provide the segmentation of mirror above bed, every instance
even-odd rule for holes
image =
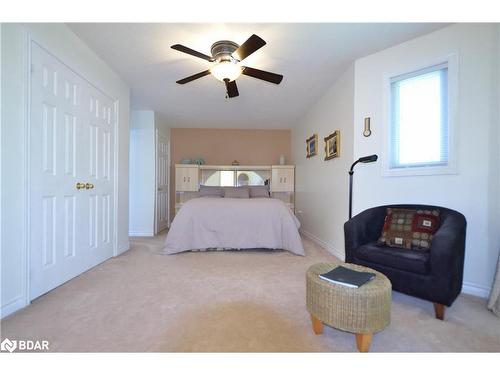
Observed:
[[[271,170],[243,170],[245,171],[237,170],[201,170],[200,183],[201,185],[210,186],[234,186],[265,185],[266,181],[269,182],[271,175]]]

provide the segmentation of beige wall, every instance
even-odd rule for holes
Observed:
[[[241,165],[265,165],[278,164],[280,155],[284,155],[288,163],[291,159],[291,131],[287,129],[283,130],[237,129],[218,129],[172,128],[171,133],[171,207],[170,211],[173,218],[175,195],[175,164],[184,158],[203,158],[206,164],[217,165],[230,165],[233,160],[238,160]]]

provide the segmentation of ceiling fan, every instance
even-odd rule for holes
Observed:
[[[240,64],[244,59],[265,45],[266,41],[254,34],[241,45],[231,41],[225,40],[215,42],[211,47],[211,56],[204,54],[182,45],[178,44],[171,46],[172,49],[192,55],[208,61],[213,64],[209,69],[177,81],[178,84],[184,84],[205,76],[211,74],[217,79],[225,83],[227,93],[227,97],[231,98],[239,95],[238,89],[235,80],[242,74],[269,82],[278,84],[284,79],[282,75],[244,66]]]

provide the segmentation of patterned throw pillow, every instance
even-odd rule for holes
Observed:
[[[404,248],[408,249],[425,250],[430,250],[433,236],[439,227],[440,219],[438,210],[420,210],[393,208],[387,208],[383,230],[378,242],[387,246]]]

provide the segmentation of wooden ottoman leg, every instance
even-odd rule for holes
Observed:
[[[356,333],[356,341],[359,352],[368,352],[369,350],[373,335],[372,333]]]
[[[311,319],[314,333],[318,335],[323,333],[323,324],[321,321],[311,314]]]

